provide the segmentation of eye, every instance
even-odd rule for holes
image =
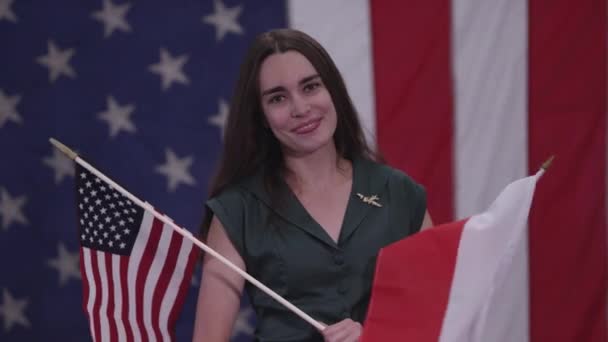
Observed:
[[[274,104],[282,102],[285,98],[285,96],[283,95],[274,95],[268,99],[268,103],[270,104]]]
[[[316,89],[321,86],[320,82],[313,82],[306,84],[303,88],[304,92],[310,92]]]

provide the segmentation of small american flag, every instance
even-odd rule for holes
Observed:
[[[175,323],[185,298],[199,251],[191,242],[154,216],[151,209],[144,209],[114,189],[111,185],[100,179],[77,163],[76,170],[77,209],[79,222],[80,266],[83,282],[83,308],[88,316],[90,332],[94,341],[175,341]]]

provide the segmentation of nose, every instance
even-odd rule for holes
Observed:
[[[291,111],[292,117],[302,117],[307,115],[310,111],[311,106],[310,105],[306,99],[301,96],[296,95],[292,97],[292,109]]]

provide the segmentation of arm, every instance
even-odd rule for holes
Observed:
[[[207,254],[204,258],[203,265],[203,271],[197,304],[193,341],[213,342],[218,341],[229,341],[234,322],[239,309],[244,282],[242,277],[213,257]],[[220,221],[215,216],[211,223],[208,234],[207,245],[228,259],[241,269],[245,270],[245,263],[229,239]]]
[[[420,231],[431,227],[434,225],[432,221],[431,217],[428,211],[428,209],[425,213],[422,224],[421,225]]]

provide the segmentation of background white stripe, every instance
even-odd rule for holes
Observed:
[[[182,247],[179,252],[177,261],[176,268],[170,280],[167,291],[161,303],[159,317],[160,325],[163,341],[170,341],[169,328],[168,330],[169,317],[171,310],[175,304],[179,287],[184,275],[188,262],[188,258],[193,248],[193,244],[185,239],[182,239]]]
[[[89,315],[89,322],[91,337],[95,342],[95,333],[94,335],[95,327],[95,323],[92,314],[93,310],[94,300],[96,296],[96,286],[93,275],[92,271],[91,254],[91,249],[84,247],[82,248],[83,254],[83,259],[86,276],[88,283],[89,293],[87,305],[87,311]]]
[[[146,243],[150,235],[153,218],[153,216],[150,212],[145,211],[137,238],[128,263],[128,277],[127,284],[128,282],[129,305],[129,319],[133,333],[135,342],[138,342],[142,340],[142,336],[136,323],[136,304],[142,299],[137,296],[135,284],[136,284],[136,278]]]
[[[110,333],[109,323],[107,315],[107,310],[109,298],[109,288],[106,265],[105,260],[104,252],[96,251],[98,263],[98,270],[100,274],[101,286],[99,290],[101,295],[101,302],[99,315],[100,321],[101,341],[110,341],[109,331]]]
[[[336,0],[332,1],[316,0],[297,1],[293,0],[287,2],[289,23],[290,27],[304,31],[319,41],[324,48],[326,48],[340,71],[346,83],[349,93],[358,112],[368,141],[375,147],[375,138],[376,130],[373,68],[372,59],[371,30],[368,0]]]
[[[123,306],[122,289],[120,279],[121,256],[117,255],[112,255],[112,277],[114,280],[113,284],[114,290],[114,301],[115,305],[114,310],[114,317],[117,325],[118,341],[121,342],[126,341],[126,332],[122,318],[122,304]]]
[[[174,231],[171,227],[163,225],[162,231],[155,257],[147,276],[144,288],[144,321],[149,339],[152,341],[157,341],[152,327],[158,323],[152,323],[152,303],[154,299],[154,291],[157,285],[160,275],[163,270],[166,260],[169,247],[171,241],[171,237]]]
[[[498,0],[490,1],[460,0],[452,2],[452,43],[455,104],[454,123],[455,135],[454,148],[455,176],[455,218],[468,217],[485,209],[498,194],[503,187],[513,180],[526,176],[528,171],[527,162],[527,120],[527,2],[523,0]]]

